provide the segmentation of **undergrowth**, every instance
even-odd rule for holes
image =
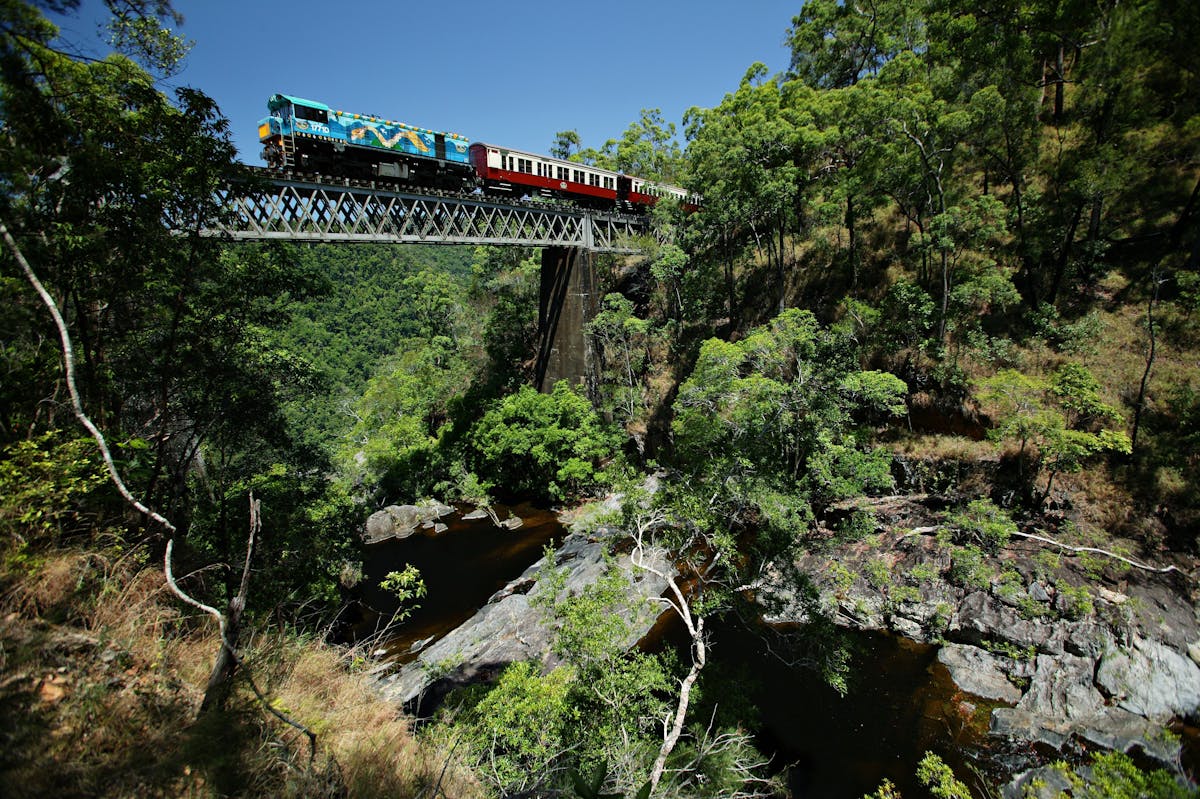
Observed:
[[[432,797],[438,792],[465,799],[486,795],[450,745],[428,740],[414,732],[411,721],[373,691],[366,674],[354,668],[353,654],[286,629],[274,628],[253,636],[244,652],[256,679],[275,706],[317,733],[317,749],[312,752],[307,736],[266,714],[243,679],[239,680],[225,712],[196,716],[219,641],[208,619],[179,604],[167,590],[161,572],[143,566],[145,552],[104,551],[55,551],[8,563],[0,587],[0,795],[7,797],[86,796],[135,797],[299,796],[310,797]]]

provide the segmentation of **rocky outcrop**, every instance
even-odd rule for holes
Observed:
[[[1200,667],[1190,653],[1200,653],[1200,625],[1182,577],[1126,570],[1112,575],[1082,574],[1068,558],[1051,570],[1036,543],[1015,541],[971,575],[954,574],[950,547],[936,538],[938,512],[927,497],[893,497],[875,501],[873,509],[884,523],[878,535],[859,541],[837,542],[771,572],[757,591],[768,621],[783,623],[803,621],[803,605],[795,599],[793,569],[808,577],[820,591],[823,607],[838,624],[856,630],[888,630],[916,640],[941,644],[938,658],[962,692],[1005,705],[991,711],[990,734],[1006,739],[1061,747],[1074,738],[1117,751],[1138,748],[1166,764],[1177,760],[1180,745],[1161,733],[1167,721],[1200,715]]]
[[[384,695],[407,706],[418,705],[423,697],[436,699],[455,687],[494,677],[504,666],[517,661],[538,661],[548,670],[558,662],[551,650],[556,631],[546,607],[537,600],[547,598],[553,587],[541,578],[546,562],[544,557],[496,593],[471,619],[421,651],[415,660],[390,673],[380,675],[376,680]],[[662,611],[654,600],[667,589],[666,581],[633,566],[627,554],[609,555],[620,539],[607,530],[594,533],[572,532],[554,554],[554,566],[566,573],[558,597],[576,595],[599,580],[611,562],[625,574],[630,584],[628,600],[622,611],[630,620],[630,637],[622,646],[631,647],[647,632]],[[674,573],[673,564],[661,557],[648,564],[665,573]]]
[[[1200,669],[1191,659],[1160,642],[1135,636],[1131,647],[1123,648],[1111,644],[1100,660],[1096,675],[1096,684],[1118,705],[1133,713],[1160,722],[1166,722],[1175,717],[1193,717],[1200,706]]]
[[[409,537],[420,527],[432,530],[436,533],[446,531],[447,527],[438,520],[455,512],[454,508],[435,501],[414,505],[391,505],[372,514],[367,520],[364,527],[363,536],[365,543],[372,544],[391,539],[401,539]]]
[[[938,659],[947,669],[955,683],[963,690],[977,697],[1012,704],[1016,703],[1022,698],[1021,690],[1010,680],[1011,670],[1008,659],[997,657],[977,647],[948,643],[939,650]]]

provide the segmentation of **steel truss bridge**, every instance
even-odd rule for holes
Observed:
[[[577,248],[594,252],[633,253],[640,250],[634,239],[648,235],[646,217],[593,210],[552,202],[498,198],[485,195],[405,191],[327,177],[290,175],[261,177],[251,183],[231,183],[219,196],[228,213],[225,219],[206,226],[203,233],[238,240],[282,240],[304,242],[357,242],[492,245]]]

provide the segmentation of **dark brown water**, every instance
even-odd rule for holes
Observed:
[[[969,785],[976,779],[968,764],[982,751],[988,709],[968,703],[936,659],[936,648],[891,635],[860,633],[849,636],[852,654],[848,690],[844,696],[833,690],[814,670],[786,663],[778,646],[743,624],[730,622],[714,626],[712,660],[739,674],[751,675],[749,697],[759,710],[759,742],[764,751],[774,754],[776,765],[788,768],[788,784],[794,796],[856,799],[876,790],[887,778],[906,796],[925,796],[928,792],[916,782],[916,766],[928,750],[940,755]]]

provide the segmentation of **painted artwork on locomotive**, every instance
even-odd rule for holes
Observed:
[[[372,148],[380,148],[415,156],[468,164],[469,139],[458,134],[425,129],[373,116],[336,110],[322,103],[286,95],[273,95],[267,104],[271,115],[259,122],[260,140],[266,143],[276,137],[298,135]]]

